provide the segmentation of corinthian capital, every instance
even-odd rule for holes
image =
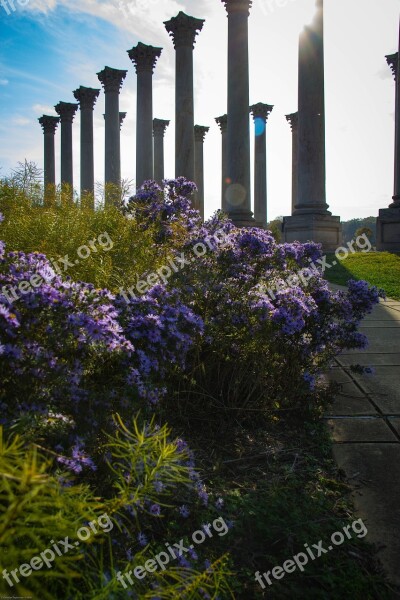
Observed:
[[[216,123],[217,123],[220,128],[221,132],[224,133],[227,129],[228,116],[226,113],[225,115],[215,118]]]
[[[258,103],[251,106],[250,107],[250,111],[252,115],[254,120],[257,119],[261,119],[265,122],[267,122],[268,118],[274,107],[273,105],[270,105],[262,103]]]
[[[210,128],[205,126],[195,125],[194,130],[195,141],[197,141],[204,142],[205,136],[206,135]]]
[[[140,42],[137,45],[137,46],[127,51],[129,57],[134,64],[135,65],[136,73],[143,72],[149,72],[153,73],[157,60],[160,56],[163,48],[155,47],[150,45],[146,45]]]
[[[75,115],[78,108],[78,104],[73,103],[59,102],[55,107],[56,112],[60,117],[61,123],[66,123],[64,122],[72,123]]]
[[[127,71],[125,70],[120,70],[112,68],[106,66],[102,71],[97,74],[99,80],[103,86],[105,93],[112,92],[119,92],[122,86],[123,81],[126,77]]]
[[[398,53],[394,53],[396,54],[388,55],[385,57],[388,64],[392,71],[395,81],[397,81],[398,60]]]
[[[249,15],[250,9],[252,5],[252,0],[222,0],[223,4],[224,4],[228,14],[236,13],[240,12]]]
[[[154,137],[159,136],[164,137],[165,132],[170,122],[169,120],[153,119],[153,133]]]
[[[298,126],[298,112],[296,112],[291,114],[285,115],[286,119],[290,125],[292,132],[297,130]]]
[[[44,134],[51,133],[51,134],[55,134],[55,132],[60,121],[59,117],[44,115],[38,119],[39,122],[42,127]]]
[[[75,99],[79,102],[81,110],[84,109],[89,109],[93,110],[97,99],[100,93],[100,89],[96,89],[84,87],[85,86],[81,86],[73,92]]]
[[[196,35],[203,29],[204,20],[192,17],[180,11],[177,16],[172,18],[168,21],[164,22],[167,31],[170,35],[172,37],[175,48],[185,46],[194,47]]]

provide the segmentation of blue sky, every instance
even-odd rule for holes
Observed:
[[[211,214],[220,205],[220,158],[221,134],[213,118],[226,113],[226,60],[227,20],[221,0],[24,0],[21,4],[14,0],[15,10],[8,14],[0,5],[0,165],[3,175],[26,157],[42,166],[42,131],[36,119],[44,113],[54,114],[54,106],[59,100],[74,102],[72,91],[80,86],[101,87],[95,74],[106,65],[129,71],[120,96],[120,108],[128,114],[121,133],[123,178],[135,179],[136,74],[125,51],[140,42],[164,47],[154,75],[154,117],[172,120],[166,135],[166,176],[174,176],[174,49],[162,23],[182,10],[206,21],[195,48],[195,123],[212,127],[205,141],[206,215]],[[396,51],[400,0],[325,0],[326,121],[327,125],[327,199],[332,212],[345,219],[378,214],[378,209],[388,206],[393,190],[394,107],[394,82],[383,56]],[[250,40],[250,103],[265,102],[276,106],[268,122],[268,217],[290,214],[291,194],[291,132],[284,115],[297,110],[297,67],[298,33],[312,18],[315,0],[254,0],[249,20]],[[105,99],[102,93],[95,108],[95,148],[96,180],[103,181],[104,131],[103,112]],[[79,113],[74,123],[75,185],[79,187]],[[59,131],[56,139],[58,179],[59,175]]]

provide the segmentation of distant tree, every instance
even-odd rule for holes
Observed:
[[[354,219],[347,221],[342,222],[343,242],[345,244],[356,238],[356,231],[361,228],[365,227],[369,228],[372,232],[372,238],[369,239],[373,245],[376,243],[376,217],[371,216],[366,218],[360,218]]]
[[[361,227],[357,229],[354,236],[356,239],[361,236],[365,235],[371,243],[372,244],[373,237],[374,235],[372,230],[368,227]]]
[[[268,223],[267,224],[266,228],[271,232],[274,238],[278,243],[281,242],[282,238],[282,225],[283,217],[278,217]]]

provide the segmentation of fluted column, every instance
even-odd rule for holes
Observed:
[[[221,154],[222,158],[221,163],[221,209],[226,212],[227,210],[227,202],[226,198],[227,182],[228,173],[227,158],[227,114],[219,117],[218,116],[215,120],[219,127],[221,131],[222,137],[222,150]]]
[[[60,120],[59,117],[44,115],[38,119],[38,120],[42,128],[44,136],[44,201],[45,205],[51,203],[55,198],[55,133]]]
[[[105,94],[105,185],[110,183],[120,187],[121,181],[121,162],[120,137],[119,92],[128,71],[115,69],[106,66],[101,72],[97,73],[99,80],[103,86]],[[106,194],[106,203],[112,202],[112,194]]]
[[[249,63],[248,40],[248,18],[252,0],[221,0],[225,5],[228,15],[228,127],[227,131],[228,177],[231,181],[227,191],[227,207],[228,213],[233,222],[239,226],[254,225],[253,215],[251,211],[250,154],[249,92]]]
[[[388,208],[379,210],[379,216],[377,220],[377,250],[382,251],[400,252],[400,23],[399,25],[398,52],[392,55],[385,56],[392,71],[395,81],[396,86],[395,99],[395,138],[394,161],[394,186],[393,201]]]
[[[209,130],[209,127],[196,125],[194,129],[195,143],[195,180],[198,190],[195,196],[195,206],[200,213],[202,219],[204,220],[204,142],[205,136]]]
[[[91,194],[93,198],[90,201],[91,208],[94,208],[94,149],[93,123],[93,114],[94,106],[101,90],[81,86],[73,92],[74,96],[79,103],[81,116],[81,155],[80,160],[81,192],[81,196]]]
[[[204,20],[195,18],[187,15],[181,11],[177,16],[163,23],[172,38],[176,52],[176,96],[175,103],[176,107],[175,132],[175,177],[183,176],[192,182],[195,176],[194,167],[195,158],[194,143],[194,103],[193,80],[193,52],[196,35],[203,29]]]
[[[154,180],[159,184],[161,184],[164,178],[164,138],[165,132],[170,122],[169,120],[154,119],[153,122],[154,150]]]
[[[154,176],[153,163],[153,74],[156,63],[162,52],[162,48],[155,47],[138,42],[137,46],[128,51],[129,58],[134,63],[137,75],[137,113],[136,136],[136,187],[138,190],[146,180],[152,180]]]
[[[72,127],[73,120],[79,105],[74,103],[59,102],[55,107],[56,113],[60,116],[61,128],[61,184],[66,184],[70,186],[71,196],[72,198],[73,188],[73,150]]]
[[[255,130],[255,148],[254,159],[255,163],[254,176],[254,216],[256,221],[260,226],[265,227],[267,223],[267,161],[266,138],[266,124],[269,116],[273,109],[272,105],[258,103],[249,107],[254,120]]]
[[[292,215],[297,202],[298,188],[298,112],[296,112],[285,116],[290,125],[292,133]]]

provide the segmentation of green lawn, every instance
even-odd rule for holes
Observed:
[[[384,289],[388,297],[400,300],[400,255],[387,252],[371,252],[363,253],[350,254],[345,260],[337,261],[336,265],[325,271],[325,275],[328,280],[333,283],[345,285],[349,279],[361,280],[365,280],[372,284]],[[327,256],[327,263],[331,266],[336,259],[334,255]]]

